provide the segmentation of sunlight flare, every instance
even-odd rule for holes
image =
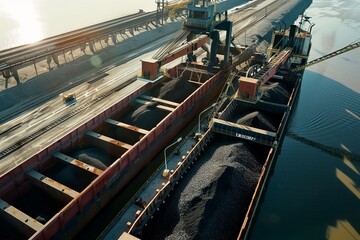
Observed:
[[[36,5],[33,0],[14,0],[12,1],[8,1],[3,7],[6,13],[12,18],[13,18],[16,23],[16,32],[18,37],[17,41],[21,44],[27,44],[35,42],[40,40],[44,38],[43,26],[40,20],[40,17],[35,7]]]

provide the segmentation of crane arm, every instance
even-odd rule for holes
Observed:
[[[344,53],[352,50],[356,48],[360,47],[360,42],[357,42],[352,44],[345,46],[347,47],[342,48],[331,53],[321,57],[313,60],[304,65],[299,66],[295,68],[291,71],[296,72],[297,72],[302,70],[310,66],[326,60]]]

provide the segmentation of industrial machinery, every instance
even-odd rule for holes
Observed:
[[[186,54],[189,62],[194,62],[196,58],[193,52],[201,47],[207,48],[204,45],[208,42],[209,38],[212,40],[208,55],[202,62],[208,66],[208,70],[212,71],[214,67],[223,68],[227,67],[231,63],[230,56],[230,50],[232,27],[232,22],[227,19],[227,11],[237,5],[236,1],[225,1],[219,2],[207,0],[195,0],[187,5],[188,12],[188,16],[184,24],[184,28],[174,39],[161,49],[150,59],[142,60],[142,77],[152,80],[161,77],[160,71],[160,67]],[[219,31],[226,31],[226,37],[224,45],[220,41],[220,35]],[[223,54],[223,59],[219,59],[217,55],[219,53]],[[185,39],[187,43],[183,43]]]
[[[188,17],[184,24],[185,28],[192,33],[188,36],[188,40],[192,39],[196,34],[207,34],[212,41],[211,46],[210,53],[207,60],[205,62],[208,66],[209,71],[214,67],[219,65],[219,59],[217,58],[217,54],[220,49],[220,36],[219,31],[221,30],[226,31],[226,36],[225,43],[223,47],[224,59],[221,60],[221,67],[228,66],[230,62],[229,58],[232,28],[232,22],[228,20],[227,15],[227,11],[234,6],[228,3],[233,3],[236,1],[213,2],[206,0],[195,0],[190,4],[188,6]],[[191,59],[192,55],[188,55],[189,59]]]
[[[240,78],[239,85],[238,98],[255,102],[260,99],[263,93],[263,88],[266,87],[266,82],[273,77],[280,68],[283,65],[287,62],[293,74],[301,71],[308,67],[326,60],[352,50],[360,47],[360,42],[356,42],[326,55],[308,62],[308,58],[311,47],[311,30],[314,25],[310,23],[308,17],[305,17],[305,21],[309,22],[310,26],[308,31],[303,30],[299,27],[295,25],[291,25],[289,29],[287,30],[274,31],[272,36],[271,45],[272,47],[268,49],[267,55],[269,59],[250,76],[247,75]]]
[[[64,94],[63,97],[63,101],[64,103],[68,102],[72,100],[76,100],[76,94],[74,93],[66,93],[68,94]]]

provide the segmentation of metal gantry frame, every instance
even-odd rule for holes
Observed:
[[[202,34],[207,34],[212,41],[211,46],[210,53],[208,57],[208,69],[212,70],[215,65],[216,67],[219,63],[217,56],[216,56],[220,46],[220,36],[219,31],[221,30],[226,31],[226,35],[224,53],[224,57],[223,61],[221,65],[225,67],[229,65],[230,61],[230,49],[232,29],[232,22],[228,20],[227,14],[227,10],[231,9],[233,6],[228,4],[235,1],[213,2],[206,0],[195,0],[188,5],[188,17],[184,24],[185,28],[193,34],[189,35],[188,41],[192,39],[195,35]],[[192,54],[188,54],[188,58],[192,58]]]

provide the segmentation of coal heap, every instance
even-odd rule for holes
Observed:
[[[144,230],[142,239],[222,239],[236,239],[241,225],[261,171],[261,166],[252,153],[253,150],[245,143],[233,142],[221,142],[221,144],[215,143],[206,151],[202,157],[188,173],[180,183],[178,187],[163,206],[160,211]]]

